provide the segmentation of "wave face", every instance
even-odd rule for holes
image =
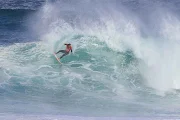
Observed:
[[[179,99],[180,77],[179,73],[180,63],[180,57],[179,53],[180,49],[179,39],[180,25],[178,1],[144,1],[140,0],[136,1],[132,1],[105,0],[104,2],[96,0],[67,0],[69,1],[61,0],[57,1],[46,1],[44,4],[37,8],[36,4],[28,7],[23,2],[15,7],[8,3],[3,3],[8,7],[0,10],[1,15],[0,20],[3,24],[0,27],[2,27],[0,46],[0,113],[9,113],[29,115],[34,114],[90,116],[113,117],[131,117],[135,116],[148,117],[153,116],[170,117],[179,115]],[[64,43],[71,43],[73,46],[73,53],[63,58],[60,66],[52,53],[60,49],[64,49]],[[4,114],[0,115],[4,119]],[[37,1],[38,4],[43,1]]]

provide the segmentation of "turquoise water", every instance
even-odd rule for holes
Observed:
[[[1,103],[1,109],[5,112],[11,112],[29,114],[59,114],[66,115],[105,116],[147,116],[151,115],[158,116],[164,113],[166,117],[166,112],[171,115],[179,113],[175,110],[171,111],[174,106],[177,106],[178,94],[177,92],[168,94],[164,96],[160,95],[153,89],[149,87],[145,84],[144,79],[139,69],[139,61],[135,56],[132,51],[122,52],[118,52],[111,49],[103,42],[99,42],[97,38],[82,35],[76,39],[72,39],[72,41],[81,40],[74,48],[73,53],[62,59],[62,65],[59,64],[53,55],[53,51],[50,51],[51,46],[47,42],[21,43],[5,47],[1,47],[1,59],[2,63],[1,70],[1,75],[3,79],[1,82]],[[59,49],[56,45],[59,40],[55,42],[52,42],[52,46],[54,46],[54,50]],[[174,101],[174,104],[169,104],[167,103]]]

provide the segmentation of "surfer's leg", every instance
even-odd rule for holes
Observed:
[[[57,52],[55,53],[58,54],[59,52],[66,53],[66,51],[64,50],[60,50]]]
[[[60,58],[60,59],[69,54],[68,53],[68,52],[64,53]]]

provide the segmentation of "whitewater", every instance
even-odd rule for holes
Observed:
[[[10,120],[15,119],[39,120],[43,119],[48,120],[74,120],[85,119],[89,120],[110,119],[116,120],[123,119],[179,119],[180,109],[180,61],[180,34],[179,1],[147,0],[106,0],[102,1],[94,0],[74,0],[30,1],[24,2],[0,1],[0,22],[1,20],[0,56],[0,119]],[[74,51],[61,60],[62,64],[61,66],[52,53],[65,48],[64,43],[71,43]]]

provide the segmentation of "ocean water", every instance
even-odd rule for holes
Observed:
[[[114,120],[145,119],[149,120],[154,119],[176,119],[180,118],[180,55],[180,8],[180,1],[176,0],[171,1],[167,0],[64,0],[4,0],[0,0],[0,119],[5,120],[84,120]],[[61,60],[62,65],[59,64],[52,53],[65,48],[64,43],[71,43],[74,51]]]

